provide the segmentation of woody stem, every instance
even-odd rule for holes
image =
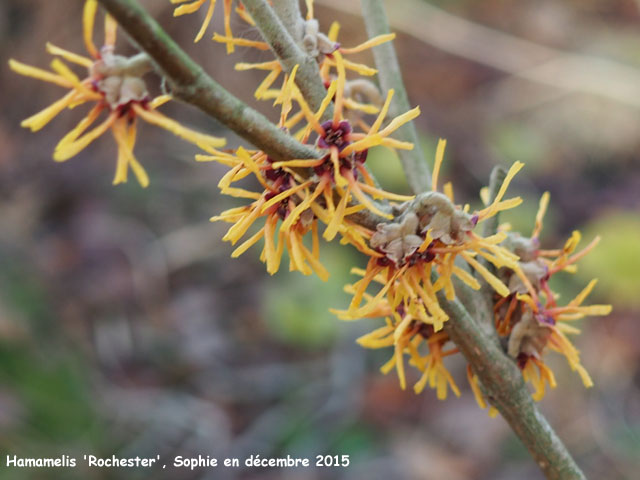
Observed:
[[[443,290],[437,293],[440,304],[451,318],[444,325],[445,330],[463,354],[479,378],[483,392],[493,406],[497,409],[526,447],[547,478],[551,480],[582,480],[586,478],[558,436],[533,401],[516,364],[507,357],[500,346],[484,329],[480,328],[459,300],[447,301]]]

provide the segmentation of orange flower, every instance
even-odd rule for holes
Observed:
[[[533,232],[529,239],[516,234],[510,234],[505,244],[520,257],[517,272],[508,268],[501,271],[500,275],[510,288],[510,295],[497,301],[495,305],[496,328],[499,334],[508,340],[508,352],[518,363],[526,381],[530,381],[535,387],[534,400],[543,399],[546,384],[553,388],[557,385],[553,373],[541,358],[547,349],[561,353],[565,356],[572,370],[577,371],[586,387],[594,385],[591,378],[580,362],[579,352],[566,335],[580,332],[568,323],[588,315],[608,315],[611,310],[611,305],[582,305],[598,281],[593,280],[572,300],[565,306],[557,305],[557,295],[550,289],[549,278],[562,271],[575,272],[575,263],[595,247],[599,240],[598,236],[580,252],[574,253],[581,239],[580,233],[575,230],[562,249],[552,250],[539,249],[539,236],[542,230],[543,218],[549,202],[549,196],[547,192],[542,196]]]

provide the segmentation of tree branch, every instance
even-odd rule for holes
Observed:
[[[524,382],[520,371],[514,362],[506,356],[501,347],[483,329],[477,328],[476,323],[458,299],[448,302],[442,289],[437,294],[439,302],[450,317],[444,325],[445,330],[463,354],[478,376],[490,403],[497,408],[516,434],[525,445],[547,478],[551,480],[577,480],[586,478],[546,419],[540,412],[534,403]]]
[[[517,366],[503,351],[495,335],[475,321],[459,299],[448,301],[442,289],[437,294],[439,302],[450,317],[444,328],[477,374],[490,403],[496,407],[525,445],[548,479],[581,479],[585,478],[562,442],[534,404]],[[394,47],[390,42],[374,47],[374,55],[381,87],[385,90],[393,88],[396,93],[390,114],[397,115],[410,108]],[[419,147],[404,154],[401,158],[407,179],[416,194],[429,188],[431,182],[426,162]],[[390,33],[389,27],[382,0],[360,0],[369,37]],[[487,304],[485,296],[480,292],[473,292],[468,289],[461,289],[456,286],[456,293],[481,318],[486,316]],[[401,139],[417,144],[418,140],[414,124],[409,122],[400,133],[407,136]],[[496,169],[492,174],[491,189],[494,197],[500,185],[500,170]],[[498,218],[485,225],[485,233],[496,231]],[[437,274],[433,272],[433,280],[437,281]],[[485,318],[480,323],[487,323]]]
[[[300,44],[304,33],[304,20],[300,11],[299,0],[279,0],[273,3],[273,9],[296,43]]]
[[[395,117],[411,109],[395,50],[391,42],[387,42],[373,48],[375,63],[378,70],[378,79],[383,92],[393,89],[395,93],[390,107],[389,114]],[[419,141],[414,122],[409,122],[396,131],[396,135],[400,140],[410,142],[414,144],[413,150],[399,150],[398,152],[409,186],[415,194],[429,190],[431,186],[431,175]],[[368,35],[372,37],[391,33],[384,8],[381,0],[361,0],[361,7]]]

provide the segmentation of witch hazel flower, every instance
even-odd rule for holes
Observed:
[[[502,268],[497,274],[509,285],[510,294],[497,300],[494,308],[497,333],[506,340],[508,354],[515,360],[522,371],[524,379],[534,386],[533,399],[542,400],[547,386],[554,388],[557,384],[554,374],[544,360],[544,355],[548,350],[555,351],[565,356],[571,369],[578,373],[587,388],[593,385],[592,379],[581,363],[579,352],[567,336],[581,332],[570,323],[586,316],[607,315],[611,312],[611,305],[582,305],[597,283],[594,279],[573,299],[563,306],[558,304],[559,296],[550,286],[550,278],[561,272],[575,273],[576,263],[593,249],[599,241],[598,236],[581,251],[576,252],[582,236],[575,230],[562,249],[546,250],[541,248],[539,237],[543,224],[543,219],[549,203],[549,194],[545,193],[541,199],[533,231],[529,238],[516,233],[509,233],[504,245],[519,256],[518,266],[520,274],[509,268]]]
[[[368,314],[367,318],[384,317],[384,325],[357,339],[358,344],[368,349],[379,349],[393,347],[393,353],[390,359],[379,369],[385,374],[395,369],[402,389],[406,389],[405,356],[408,356],[408,364],[420,371],[420,377],[413,387],[415,393],[419,394],[428,386],[436,391],[438,399],[445,400],[450,389],[456,396],[460,396],[460,391],[452,376],[444,364],[445,358],[458,353],[458,349],[453,345],[447,333],[443,331],[435,332],[433,326],[425,323],[416,315],[415,306],[403,304],[393,309],[385,299],[378,304],[377,308]]]
[[[389,217],[388,213],[376,205],[371,197],[402,201],[413,198],[389,193],[375,187],[364,166],[369,147],[387,143],[396,145],[397,141],[387,137],[398,127],[418,114],[419,110],[415,109],[392,121],[382,130],[381,126],[388,107],[388,102],[377,121],[374,129],[366,134],[353,132],[352,127],[342,116],[340,87],[344,82],[344,68],[338,78],[331,84],[319,110],[314,112],[309,108],[295,85],[297,66],[285,81],[277,102],[282,105],[279,125],[286,129],[290,123],[288,116],[295,98],[302,107],[303,118],[308,122],[298,137],[304,143],[310,142],[312,132],[318,134],[314,144],[323,154],[318,159],[299,159],[274,161],[263,152],[249,152],[241,148],[233,154],[217,153],[213,155],[199,155],[197,159],[218,161],[232,167],[219,183],[222,193],[253,200],[253,204],[232,209],[212,218],[213,221],[223,220],[234,224],[223,238],[235,245],[259,218],[265,217],[265,225],[235,250],[231,255],[236,257],[264,238],[264,246],[261,257],[271,275],[279,269],[281,258],[285,249],[289,252],[290,268],[308,275],[314,272],[325,280],[328,275],[318,258],[318,221],[326,225],[322,236],[329,242],[340,232],[344,243],[349,243],[368,253],[373,253],[363,240],[368,231],[347,218],[365,208],[381,216]],[[259,192],[250,191],[231,185],[250,175],[255,177],[263,190]],[[333,119],[321,123],[320,119],[331,101],[335,102]],[[304,245],[303,238],[309,232],[313,238],[311,251]],[[411,144],[402,143],[401,147],[412,148]]]
[[[327,226],[323,235],[326,240],[331,241],[338,232],[344,232],[347,225],[344,220],[351,204],[357,201],[366,209],[384,218],[390,218],[390,214],[372,201],[372,198],[396,201],[405,201],[414,197],[390,193],[377,188],[364,166],[367,158],[368,149],[378,145],[384,145],[394,148],[413,149],[413,144],[396,140],[390,137],[395,130],[419,115],[420,111],[417,107],[393,119],[383,129],[382,124],[386,117],[393,92],[389,92],[387,99],[376,120],[367,132],[354,132],[351,123],[343,117],[343,95],[346,75],[341,56],[338,52],[336,56],[339,65],[338,76],[331,84],[317,113],[311,110],[293,82],[290,81],[291,97],[296,99],[307,125],[295,136],[304,143],[308,142],[312,133],[317,134],[316,145],[324,154],[321,158],[313,159],[298,159],[275,162],[273,166],[277,168],[312,168],[317,184],[314,194],[317,198],[323,192],[323,202],[314,202],[311,206],[314,212]],[[319,121],[330,103],[334,105],[332,119],[323,122]]]
[[[235,197],[253,199],[252,204],[233,208],[211,218],[212,221],[222,221],[234,223],[222,239],[235,245],[259,218],[264,218],[263,226],[235,249],[232,254],[234,258],[239,256],[262,239],[264,244],[260,258],[266,265],[268,273],[275,274],[279,269],[285,248],[289,253],[290,263],[289,270],[309,275],[315,272],[323,280],[328,280],[328,272],[320,262],[319,255],[318,222],[309,205],[314,199],[311,195],[310,189],[312,182],[302,178],[293,170],[286,168],[273,168],[269,157],[262,152],[249,152],[240,147],[232,158],[238,160],[235,166],[223,177],[218,185],[222,193]],[[243,179],[253,173],[264,190],[259,193],[231,186],[233,182]],[[312,239],[312,246],[309,251],[303,239],[309,232]],[[221,161],[221,158],[206,158],[213,160]]]
[[[156,109],[171,99],[166,94],[152,99],[142,77],[151,69],[146,54],[127,57],[115,54],[115,46],[117,25],[110,15],[106,15],[104,45],[99,51],[93,41],[93,31],[98,5],[96,0],[86,0],[83,13],[83,37],[89,58],[47,43],[47,51],[55,57],[51,64],[51,72],[27,65],[12,59],[8,62],[11,69],[22,75],[53,83],[69,90],[65,96],[40,112],[24,120],[21,125],[34,131],[39,131],[64,110],[88,103],[94,104],[85,117],[67,134],[60,141],[55,148],[53,158],[59,162],[66,161],[76,155],[108,130],[112,133],[118,147],[117,162],[114,184],[126,182],[130,167],[142,187],[149,185],[148,175],[133,153],[136,138],[137,122],[139,118],[164,129],[183,139],[208,150],[223,146],[226,140],[191,130],[159,113]],[[89,73],[84,79],[80,79],[64,61],[86,68]],[[97,126],[93,126],[101,117],[105,118]]]
[[[455,299],[454,277],[476,290],[481,286],[479,279],[485,280],[501,296],[509,295],[509,289],[498,277],[491,272],[479,258],[499,268],[509,266],[517,270],[517,256],[499,244],[507,238],[504,232],[484,238],[474,232],[476,225],[501,211],[516,206],[522,201],[519,197],[502,200],[510,182],[523,165],[517,161],[510,169],[493,203],[480,211],[470,214],[467,207],[463,208],[454,204],[451,185],[445,186],[448,195],[436,191],[439,171],[443,159],[446,142],[441,140],[437,148],[433,179],[433,191],[420,195],[396,209],[396,216],[393,222],[380,224],[369,240],[369,245],[376,253],[371,255],[364,271],[355,270],[364,277],[353,285],[353,297],[348,309],[337,312],[341,319],[353,320],[368,316],[371,311],[375,310],[378,303],[386,299],[392,308],[402,305],[415,307],[417,313],[416,318],[440,331],[448,317],[438,303],[436,292],[443,289],[448,299]],[[380,285],[376,294],[365,296],[366,291],[374,285]],[[468,265],[455,263],[457,258]],[[477,276],[470,274],[469,267],[475,271]]]

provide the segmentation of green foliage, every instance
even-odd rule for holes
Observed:
[[[366,164],[371,170],[375,177],[380,183],[384,190],[404,194],[410,194],[405,175],[397,152],[387,147],[380,146],[369,149]],[[420,145],[429,164],[429,169],[431,169],[435,153],[437,142],[435,138],[420,135]],[[444,162],[443,169],[445,172],[448,167],[448,162]],[[430,184],[426,187],[430,188]]]
[[[488,141],[493,148],[496,154],[501,158],[508,160],[506,163],[511,164],[513,160],[523,161],[527,166],[528,173],[534,172],[538,168],[543,168],[546,155],[545,145],[546,141],[543,134],[525,124],[511,122],[500,125],[494,129]]]
[[[589,224],[584,230],[583,235],[586,241],[599,234],[602,238],[600,245],[581,261],[578,271],[579,278],[586,280],[594,277],[600,279],[596,293],[600,298],[605,298],[616,306],[621,306],[629,308],[640,308],[640,297],[638,297],[638,285],[640,285],[640,219],[636,213],[627,213],[620,212],[602,216]]]
[[[265,314],[267,323],[272,334],[279,340],[299,348],[314,349],[323,348],[331,344],[340,331],[341,325],[333,321],[327,321],[329,307],[347,304],[347,297],[342,291],[342,285],[352,282],[354,277],[349,274],[349,265],[358,264],[354,254],[338,245],[321,243],[321,260],[331,274],[330,281],[324,282],[315,275],[303,277],[298,273],[279,272],[278,281],[265,283]],[[286,254],[282,259],[283,265],[289,264]]]
[[[399,158],[396,152],[384,146],[380,146],[369,149],[366,165],[370,168],[374,175],[380,182],[381,186],[388,191],[407,191],[407,183],[403,173]]]

